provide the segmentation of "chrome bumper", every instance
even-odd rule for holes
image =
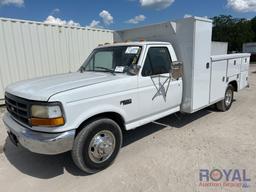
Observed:
[[[7,129],[8,134],[12,137],[11,140],[15,143],[19,144],[25,148],[32,152],[43,154],[53,155],[54,154],[58,154],[69,151],[72,149],[73,144],[75,136],[75,130],[68,131],[61,133],[47,133],[37,132],[23,126],[18,123],[14,120],[12,118],[8,112],[4,114],[3,120],[5,125]]]

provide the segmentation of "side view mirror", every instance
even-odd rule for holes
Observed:
[[[138,75],[139,71],[141,67],[142,66],[140,66],[136,64],[132,64],[128,67],[128,71],[127,72],[132,75]]]
[[[183,63],[179,61],[175,61],[171,63],[171,74],[172,78],[177,80],[181,77],[183,76]]]

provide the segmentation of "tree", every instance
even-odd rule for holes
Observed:
[[[256,17],[254,17],[251,21],[251,27],[254,33],[254,39],[253,39],[256,43]]]
[[[243,43],[250,42],[252,42],[256,37],[255,33],[256,29],[256,16],[253,20],[249,20],[242,18],[243,19],[234,18],[230,15],[221,15],[212,18],[213,20],[213,41],[219,41],[228,42],[229,44],[228,48],[229,52],[235,51],[239,52],[242,51],[242,47]],[[252,23],[255,22],[254,24]]]

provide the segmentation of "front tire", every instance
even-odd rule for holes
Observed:
[[[78,134],[75,139],[72,151],[72,157],[74,162],[78,168],[87,173],[92,174],[102,170],[106,168],[112,164],[116,157],[121,147],[122,143],[122,133],[120,128],[118,124],[114,121],[110,119],[106,118],[97,119],[90,123],[84,126]]]
[[[223,112],[224,112],[230,109],[231,105],[232,106],[234,94],[234,90],[233,86],[229,84],[226,90],[225,95],[223,100],[219,101],[216,105],[218,110],[222,111]]]

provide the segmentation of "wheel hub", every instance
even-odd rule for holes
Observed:
[[[115,147],[115,138],[112,132],[111,132],[107,130],[103,130],[103,131],[98,132],[92,139],[89,146],[89,156],[92,161],[96,163],[101,163],[105,161],[111,156],[114,151]]]
[[[229,106],[231,104],[232,100],[232,91],[229,89],[228,89],[225,96],[225,102],[226,106]]]

